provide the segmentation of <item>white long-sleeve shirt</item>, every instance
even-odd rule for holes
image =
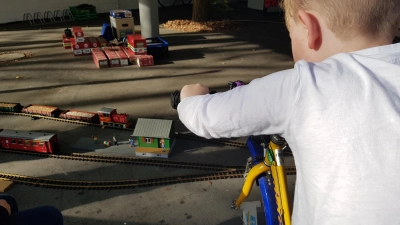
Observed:
[[[355,52],[337,54],[319,63],[309,63],[302,60],[297,62],[293,69],[282,71],[254,80],[250,84],[222,93],[185,98],[178,106],[179,119],[195,134],[209,138],[232,137],[265,134],[281,134],[287,141],[293,151],[297,172],[292,220],[294,225],[353,224],[369,225],[384,224],[400,224],[400,148],[400,43],[386,46],[376,47]]]

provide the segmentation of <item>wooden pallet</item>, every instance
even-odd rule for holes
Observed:
[[[11,187],[13,183],[12,181],[4,180],[0,180],[0,193],[4,193],[6,191]]]

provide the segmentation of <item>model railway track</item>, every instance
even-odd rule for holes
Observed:
[[[38,118],[50,120],[60,122],[70,123],[75,124],[87,126],[94,126],[98,127],[107,128],[117,129],[124,130],[133,131],[133,129],[129,128],[125,128],[112,126],[108,126],[99,124],[97,124],[86,122],[76,120],[72,120],[60,118],[53,117],[41,115],[24,113],[8,112],[0,112],[0,114],[13,115],[29,117],[34,118]]]
[[[23,113],[9,112],[1,112],[0,110],[0,114],[11,115],[22,116],[34,118],[38,118],[50,120],[60,122],[76,124],[86,126],[92,126],[106,128],[110,128],[122,130],[132,131],[135,129],[131,128],[126,128],[110,126],[103,125],[86,122],[84,122],[76,120],[72,120],[47,116],[34,114]],[[208,139],[197,136],[192,134],[188,134],[180,133],[176,132],[177,138],[202,142],[210,143],[218,145],[230,146],[234,147],[243,148],[247,148],[246,143],[228,140],[216,139]]]
[[[158,159],[140,158],[121,157],[111,156],[90,155],[80,154],[74,153],[70,155],[63,155],[45,154],[32,152],[18,151],[12,150],[0,149],[0,152],[5,153],[26,155],[45,158],[50,158],[72,160],[93,162],[102,163],[125,164],[147,166],[154,166],[174,168],[191,169],[213,171],[219,171],[223,170],[228,171],[240,171],[245,169],[245,166],[237,165],[230,165],[214,164],[191,162],[175,161]]]
[[[6,180],[10,180],[17,184],[20,184],[33,186],[49,188],[72,189],[112,189],[135,188],[145,187],[160,186],[182,183],[223,179],[239,178],[243,177],[243,171],[230,171],[222,172],[188,175],[169,177],[147,179],[133,180],[109,181],[80,181],[60,180],[25,176],[17,175],[12,174],[0,173],[0,179]]]
[[[82,189],[91,190],[114,189],[137,188],[169,185],[174,184],[213,180],[226,179],[243,178],[243,170],[238,170],[236,171],[224,171],[209,173],[178,176],[158,178],[147,179],[112,181],[89,181],[63,180],[43,178],[34,177],[3,173],[0,173],[0,180],[5,180],[12,181],[17,184],[48,188],[61,189]],[[296,171],[294,167],[287,167],[286,170],[287,175],[295,175]]]
[[[210,143],[220,145],[230,146],[234,147],[243,148],[247,148],[247,147],[246,143],[229,140],[215,139],[208,139],[204,138],[194,135],[190,134],[176,133],[178,138],[184,139],[197,141]]]

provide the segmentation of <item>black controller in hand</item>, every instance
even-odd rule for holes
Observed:
[[[180,91],[176,90],[170,95],[171,106],[173,109],[177,109],[178,105],[180,102]],[[244,85],[244,83],[242,81],[238,80],[237,81],[231,82],[232,81],[228,82],[230,89],[232,89],[239,86]],[[210,94],[212,94],[216,93],[216,91],[210,91]]]

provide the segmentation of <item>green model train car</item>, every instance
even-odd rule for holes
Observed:
[[[21,104],[19,103],[14,103],[0,102],[0,112],[15,112],[20,113],[22,108]]]

